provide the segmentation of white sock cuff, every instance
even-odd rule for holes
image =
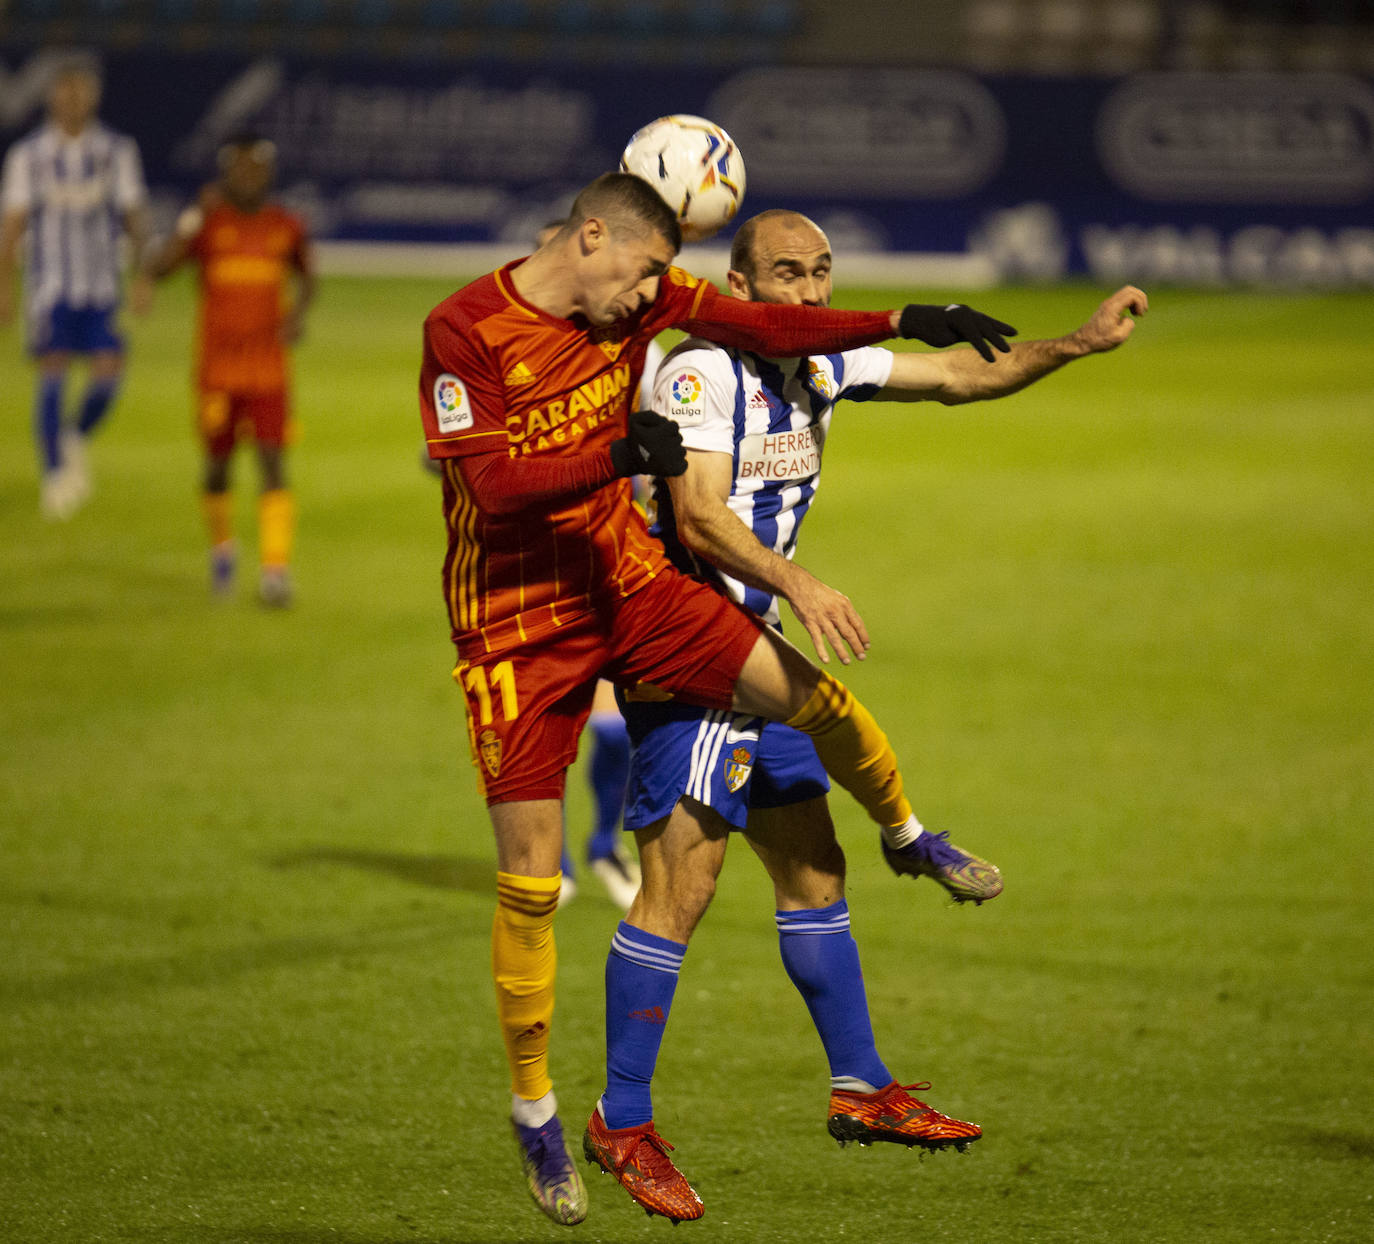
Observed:
[[[924,831],[921,823],[913,812],[902,825],[893,827],[883,827],[881,832],[884,840],[889,846],[895,849],[901,849],[913,843]]]
[[[511,1114],[514,1121],[525,1127],[541,1127],[557,1114],[557,1104],[554,1092],[551,1090],[540,1098],[534,1100],[526,1099],[516,1094],[512,1094],[512,1103]]]

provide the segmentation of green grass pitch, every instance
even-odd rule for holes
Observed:
[[[802,1005],[778,964],[770,890],[750,852],[737,843],[686,963],[656,1085],[657,1121],[708,1205],[684,1241],[1356,1241],[1374,1239],[1374,860],[1374,362],[1370,297],[1157,292],[1134,341],[1002,402],[961,408],[842,406],[801,559],[856,600],[874,639],[870,659],[846,675],[892,736],[922,819],[1002,865],[1006,893],[981,910],[953,908],[933,885],[888,875],[861,813],[835,799],[880,1051],[904,1080],[933,1080],[929,1100],[986,1128],[966,1157],[838,1147],[825,1134],[826,1066]],[[457,282],[327,279],[298,360],[298,606],[270,614],[243,598],[214,608],[208,599],[189,410],[190,282],[172,282],[149,320],[129,323],[133,360],[122,401],[93,453],[97,496],[70,524],[39,521],[28,431],[30,379],[12,327],[0,346],[0,1240],[175,1244],[383,1244],[680,1238],[590,1173],[591,1216],[570,1235],[543,1220],[526,1197],[506,1121],[506,1081],[487,968],[494,850],[468,765],[438,586],[442,539],[434,479],[420,471],[415,385],[422,315]],[[573,1145],[602,1084],[601,973],[617,913],[591,879],[558,921],[560,972],[552,1065]],[[1074,328],[1106,291],[1079,288],[982,292],[971,300],[1041,337]],[[237,469],[240,534],[252,550],[254,464]],[[571,777],[570,832],[581,844],[589,803],[581,771]],[[844,290],[842,305],[888,306],[902,294]]]

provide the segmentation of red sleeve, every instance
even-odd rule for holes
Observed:
[[[421,414],[428,451],[433,459],[507,450],[503,390],[485,348],[473,332],[463,332],[438,309],[425,321],[419,393]]]
[[[499,516],[513,515],[529,508],[580,496],[605,486],[616,478],[609,447],[590,452],[547,458],[513,458],[497,453],[464,457],[456,464],[478,508],[488,514]]]
[[[704,281],[687,318],[678,320],[675,325],[692,334],[720,344],[769,357],[788,357],[814,353],[833,353],[873,344],[894,337],[890,311],[851,311],[802,306],[766,304],[744,301],[724,295]]]
[[[654,332],[666,327],[678,328],[711,341],[766,356],[785,357],[816,353],[833,353],[876,343],[893,337],[890,312],[843,311],[825,308],[774,305],[743,301],[722,294],[711,284],[676,267],[670,267],[661,282],[659,296],[651,307],[645,324]]]

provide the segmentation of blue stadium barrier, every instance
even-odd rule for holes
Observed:
[[[460,0],[424,0],[419,12],[419,21],[421,26],[434,31],[445,31],[455,29],[463,25],[464,5]]]

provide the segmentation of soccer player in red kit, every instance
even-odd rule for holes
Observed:
[[[267,198],[275,172],[275,144],[252,134],[230,139],[219,151],[220,178],[202,192],[200,204],[183,212],[174,237],[148,262],[147,277],[161,279],[189,260],[199,267],[201,296],[197,380],[198,423],[206,453],[203,504],[210,540],[212,589],[221,596],[231,590],[235,567],[229,472],[235,442],[244,431],[250,433],[257,446],[262,485],[259,499],[260,597],[265,604],[282,607],[291,601],[289,567],[296,508],[286,479],[284,455],[289,429],[289,387],[287,347],[299,339],[315,284],[306,229],[299,217]]]
[[[497,905],[491,942],[498,1008],[512,1074],[512,1115],[531,1196],[550,1219],[570,1225],[586,1217],[586,1189],[567,1155],[547,1067],[555,962],[552,922],[558,898],[564,781],[600,675],[646,696],[669,697],[787,722],[811,736],[830,775],[859,800],[894,849],[909,846],[923,833],[904,794],[892,749],[870,715],[841,684],[727,598],[674,569],[631,502],[631,474],[680,475],[687,463],[676,424],[649,411],[631,413],[631,386],[649,341],[667,327],[774,357],[853,348],[900,335],[941,346],[969,340],[989,359],[1012,328],[962,306],[859,312],[741,302],[671,265],[681,242],[677,220],[648,183],[629,174],[607,174],[583,189],[558,235],[538,252],[473,282],[436,307],[425,322],[420,398],[429,453],[442,461],[448,542],[443,578],[477,768],[498,846]],[[869,640],[850,602],[838,594],[819,625],[842,661],[865,655]]]

